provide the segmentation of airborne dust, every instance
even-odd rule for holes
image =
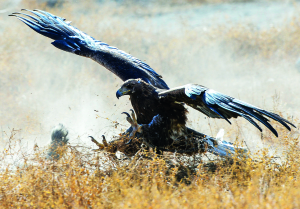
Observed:
[[[51,45],[51,40],[38,34],[16,19],[7,15],[23,8],[34,9],[38,8],[67,19],[76,27],[97,39],[123,50],[144,61],[160,74],[170,87],[193,83],[200,84],[268,110],[283,113],[284,118],[299,118],[300,70],[295,66],[300,54],[300,20],[299,16],[300,4],[293,2],[242,2],[207,4],[195,0],[190,2],[172,1],[166,4],[161,1],[153,1],[149,4],[145,1],[126,3],[122,1],[111,2],[105,1],[67,1],[54,7],[48,7],[44,1],[16,1],[12,4],[0,2],[0,26],[1,106],[0,110],[1,130],[0,140],[2,145],[6,146],[12,130],[16,130],[16,137],[22,140],[21,146],[32,150],[34,142],[41,146],[49,145],[51,128],[62,122],[69,130],[71,143],[84,143],[92,145],[87,136],[92,135],[99,140],[103,133],[108,138],[119,133],[129,126],[121,113],[132,108],[127,96],[118,100],[115,96],[115,92],[122,83],[120,79],[101,66],[91,60],[61,51]],[[251,150],[261,146],[264,142],[260,133],[250,124],[242,119],[232,121],[232,126],[223,121],[205,118],[203,114],[190,109],[189,126],[201,132],[215,136],[221,127],[225,129],[225,140],[234,141],[238,137],[246,141]],[[270,132],[264,129],[264,135],[271,136]]]

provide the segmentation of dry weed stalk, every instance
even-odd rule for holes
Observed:
[[[33,155],[24,156],[24,164],[20,164],[15,170],[7,169],[1,171],[0,192],[1,208],[25,208],[29,207],[52,208],[94,207],[107,208],[152,207],[157,208],[164,207],[204,208],[235,207],[239,208],[246,205],[250,207],[266,207],[270,205],[278,208],[282,206],[299,207],[298,189],[300,185],[298,169],[300,165],[299,156],[298,138],[293,138],[288,134],[284,144],[286,151],[279,160],[269,155],[267,149],[254,153],[251,158],[244,158],[237,155],[232,161],[217,159],[209,161],[200,156],[193,157],[171,153],[166,153],[159,157],[152,152],[140,151],[131,158],[119,159],[105,151],[95,152],[89,147],[68,145],[63,156],[57,161],[45,159],[44,150],[36,150]],[[2,156],[13,154],[12,151]]]

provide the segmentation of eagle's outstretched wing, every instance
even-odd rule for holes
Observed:
[[[159,98],[178,102],[183,102],[188,105],[199,111],[212,118],[223,118],[231,124],[228,119],[232,118],[243,117],[251,123],[261,131],[263,130],[259,126],[253,119],[258,120],[268,128],[278,137],[277,131],[268,123],[269,119],[264,116],[266,116],[280,123],[284,126],[290,131],[289,125],[295,127],[292,123],[274,113],[269,112],[242,101],[218,92],[200,85],[194,84],[189,84],[168,90],[157,90]]]
[[[84,33],[75,27],[70,25],[70,23],[66,22],[64,18],[58,17],[44,11],[38,10],[24,10],[35,14],[33,15],[22,13],[14,13],[10,15],[16,17],[35,31],[51,39],[55,40],[52,44],[59,49],[92,59],[100,64],[118,76],[124,81],[131,79],[141,78],[146,82],[160,89],[168,89],[167,85],[155,71],[150,66],[138,59],[115,47],[110,46],[103,42],[96,40],[92,37]],[[25,17],[19,15],[21,15],[27,16]]]

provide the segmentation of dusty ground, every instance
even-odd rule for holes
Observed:
[[[12,129],[16,129],[18,138],[22,139],[22,145],[31,150],[34,142],[42,146],[50,143],[50,129],[58,123],[63,123],[69,128],[72,142],[89,142],[88,134],[98,138],[103,134],[111,136],[128,126],[120,112],[128,110],[131,106],[127,98],[116,99],[115,92],[121,84],[121,80],[91,60],[63,52],[53,47],[50,40],[36,33],[16,19],[8,16],[10,13],[18,11],[22,8],[35,9],[43,9],[72,21],[73,25],[92,36],[111,45],[119,48],[143,60],[159,73],[171,87],[192,83],[201,84],[271,111],[282,112],[285,117],[299,117],[299,88],[300,74],[295,65],[300,53],[299,46],[299,2],[263,1],[208,4],[194,1],[190,4],[174,2],[169,4],[160,2],[147,3],[83,2],[68,1],[58,7],[51,8],[34,1],[16,1],[13,5],[3,1],[0,16],[0,33],[1,99],[0,118],[2,135],[0,139],[2,144],[6,144]],[[200,113],[190,110],[190,125],[199,131],[214,136],[220,128],[225,128],[225,140],[233,141],[237,138],[245,140],[252,150],[262,146],[261,135],[247,122],[239,120],[231,126],[225,122],[206,118]],[[116,129],[114,120],[121,124]],[[267,130],[266,135],[270,134]]]

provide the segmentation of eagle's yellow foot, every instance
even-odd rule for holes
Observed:
[[[142,132],[141,128],[143,127],[137,123],[136,116],[134,110],[130,109],[132,113],[131,112],[131,117],[130,114],[126,112],[122,112],[122,114],[126,114],[127,115],[126,120],[130,123],[133,130],[132,131],[129,136],[130,140],[125,144],[129,144],[132,140],[137,132],[140,133]]]
[[[103,150],[109,146],[106,140],[104,135],[102,135],[103,139],[103,144],[100,143],[96,140],[95,140],[93,136],[88,136],[92,139],[90,140],[95,143],[95,144],[100,148],[93,151],[99,151]]]

